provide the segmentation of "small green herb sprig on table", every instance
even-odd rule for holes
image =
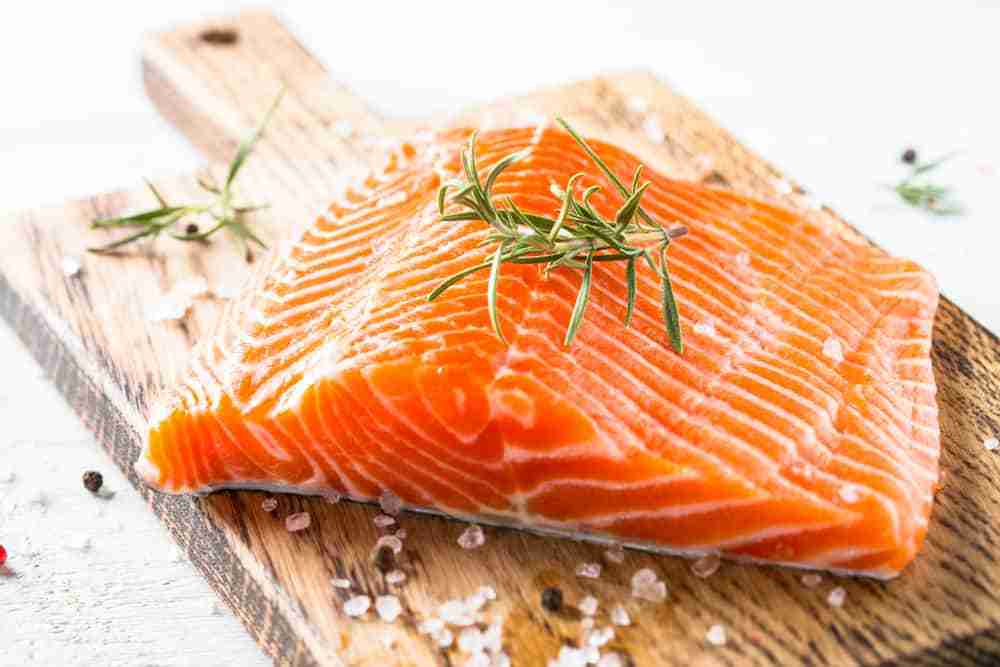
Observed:
[[[954,198],[953,189],[930,181],[928,176],[953,157],[953,153],[928,162],[921,162],[915,150],[911,148],[902,153],[901,161],[910,166],[910,174],[891,188],[903,202],[915,208],[923,210],[934,215],[947,216],[960,215],[964,210],[963,206]]]
[[[159,207],[126,216],[94,220],[91,227],[95,229],[137,229],[133,233],[102,246],[88,248],[93,253],[110,253],[122,247],[145,238],[156,238],[164,232],[176,240],[190,242],[202,242],[224,229],[241,245],[248,262],[253,259],[252,244],[264,249],[267,245],[254,233],[245,219],[246,214],[265,208],[266,204],[249,205],[236,203],[234,185],[237,176],[268,125],[284,94],[283,89],[270,107],[259,126],[242,140],[228,169],[224,183],[220,186],[210,177],[199,177],[197,184],[213,198],[205,203],[170,205],[155,186],[147,180],[146,185],[158,202]],[[207,229],[200,228],[194,218],[208,216],[211,222]]]
[[[667,249],[672,241],[688,232],[683,225],[666,227],[654,221],[641,206],[641,199],[651,182],[641,183],[642,164],[635,171],[630,186],[626,186],[582,137],[561,118],[556,119],[615,187],[623,201],[613,220],[605,220],[588,202],[600,186],[589,187],[578,197],[574,190],[575,183],[583,174],[572,175],[564,188],[552,187],[553,195],[562,202],[555,219],[521,211],[510,196],[498,204],[494,202],[492,189],[500,173],[525,156],[524,151],[514,153],[498,161],[482,181],[476,166],[476,133],[471,134],[468,146],[460,155],[466,181],[457,180],[444,184],[438,194],[438,207],[442,222],[480,220],[490,225],[491,231],[483,244],[498,244],[490,260],[469,267],[446,279],[427,296],[431,302],[464,278],[481,270],[489,270],[487,301],[491,324],[497,336],[506,343],[499,319],[497,295],[501,266],[505,264],[543,264],[545,273],[562,266],[582,271],[582,279],[563,342],[567,346],[571,344],[581,324],[588,304],[594,263],[614,261],[624,262],[627,302],[624,324],[629,327],[635,305],[637,288],[636,264],[642,259],[660,278],[662,311],[666,331],[672,347],[678,354],[683,351],[680,321],[668,271]],[[461,206],[464,210],[446,214],[445,209],[448,202]]]

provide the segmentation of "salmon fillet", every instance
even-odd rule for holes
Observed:
[[[223,488],[255,488],[373,500],[390,491],[408,507],[474,520],[688,555],[718,553],[722,556],[890,578],[914,558],[925,536],[938,477],[939,431],[930,349],[938,293],[934,279],[916,264],[844,236],[818,219],[723,190],[652,174],[642,207],[658,221],[685,224],[690,234],[670,246],[669,264],[686,343],[683,355],[673,351],[663,329],[659,279],[652,271],[639,269],[637,302],[630,328],[625,328],[626,284],[621,263],[595,263],[586,318],[569,348],[562,342],[582,273],[566,266],[545,275],[534,265],[504,266],[497,299],[506,346],[491,329],[486,296],[487,271],[473,274],[430,303],[426,295],[446,277],[490,257],[483,221],[441,222],[435,200],[442,181],[460,173],[459,153],[468,130],[422,135],[387,151],[385,165],[343,193],[231,303],[214,334],[201,343],[186,374],[156,408],[137,469],[151,486],[169,493],[201,493]],[[612,219],[622,198],[569,135],[558,129],[491,130],[478,138],[480,172],[516,150],[530,151],[499,177],[493,191],[528,212],[555,217],[561,204],[549,189],[584,171],[580,186],[602,185],[590,203]],[[631,176],[639,160],[616,146],[593,140],[592,145],[617,175]]]

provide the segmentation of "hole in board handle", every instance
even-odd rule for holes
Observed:
[[[209,28],[199,33],[199,39],[206,43],[214,45],[222,45],[226,46],[234,44],[238,41],[239,37],[237,31],[231,28]]]

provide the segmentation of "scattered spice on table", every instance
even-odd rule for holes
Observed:
[[[90,469],[83,474],[82,479],[84,487],[91,493],[95,494],[99,492],[103,485],[103,477],[101,473]]]
[[[563,594],[560,588],[554,587],[548,587],[542,591],[541,598],[541,606],[548,611],[555,613],[561,610],[563,603]]]

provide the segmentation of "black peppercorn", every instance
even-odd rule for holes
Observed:
[[[907,148],[903,153],[901,157],[902,162],[906,164],[915,164],[917,159],[917,151],[913,148]]]
[[[96,494],[102,488],[103,482],[103,477],[101,473],[96,471],[86,471],[82,478],[84,487],[89,491]]]
[[[548,611],[553,612],[558,612],[562,608],[563,602],[563,595],[561,590],[556,587],[548,587],[542,591],[541,598],[542,607]]]
[[[194,235],[199,232],[199,228],[197,224],[193,223],[190,223],[186,226],[185,231],[187,235]]]

